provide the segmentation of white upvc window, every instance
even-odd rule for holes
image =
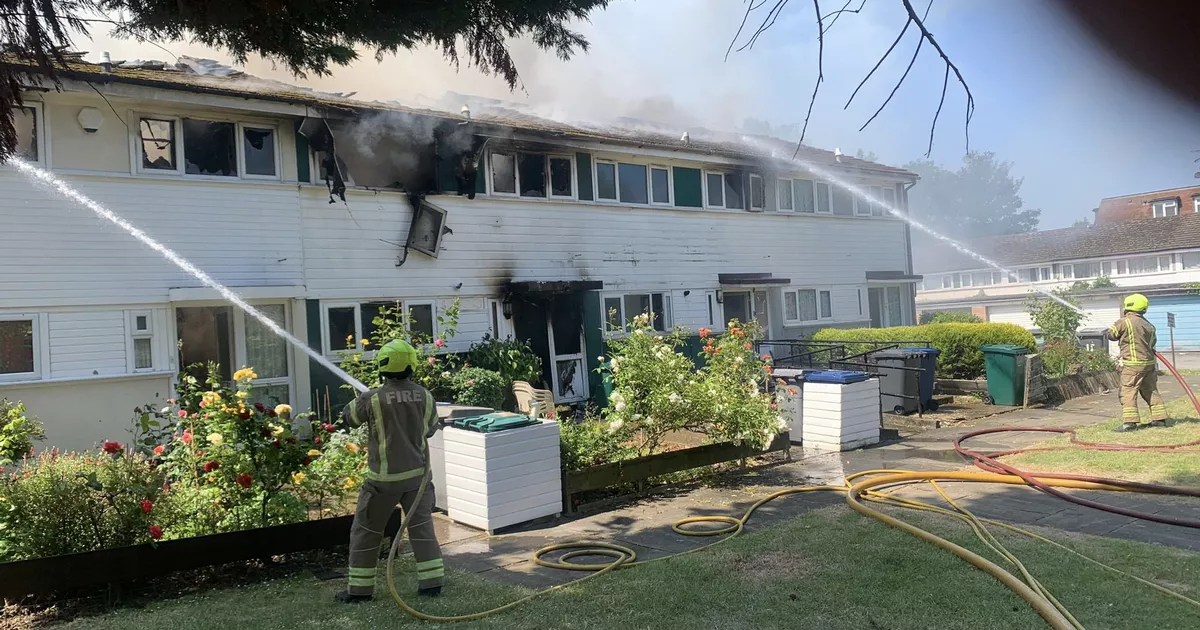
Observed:
[[[577,186],[573,157],[565,154],[550,154],[533,151],[521,151],[504,149],[491,151],[488,158],[489,194],[500,196],[513,196],[525,199],[575,199]]]
[[[941,276],[941,288],[946,289],[953,288],[954,284],[954,274],[950,274]]]
[[[815,202],[815,209],[817,214],[832,214],[833,199],[831,183],[822,181],[817,181],[814,186]]]
[[[650,200],[651,204],[660,205],[672,205],[674,200],[673,193],[673,183],[671,175],[671,170],[670,166],[656,165],[651,164],[650,167]]]
[[[765,184],[762,175],[752,174],[749,177],[750,193],[749,191],[750,205],[750,210],[765,210]]]
[[[593,161],[595,189],[595,197],[598,202],[618,202],[617,162],[611,160],[597,159]]]
[[[704,171],[704,190],[706,202],[706,207],[715,208],[725,208],[725,173],[713,172]]]
[[[721,305],[717,302],[716,291],[705,291],[708,327],[713,330],[720,330],[724,328],[723,318],[721,315]]]
[[[517,180],[516,153],[511,151],[491,151],[488,158],[490,188],[489,192],[493,195],[500,195],[517,196]]]
[[[361,341],[372,336],[377,328],[374,322],[384,308],[392,309],[399,308],[407,315],[410,332],[421,340],[434,340],[437,335],[436,306],[433,300],[385,300],[342,302],[322,303],[322,344],[325,355],[336,356],[338,352],[363,350],[366,356],[373,356],[374,348],[361,346]]]
[[[236,178],[262,180],[281,180],[281,150],[277,125],[263,122],[242,122],[211,117],[204,119],[139,113],[136,117],[138,127],[132,131],[135,172],[142,174],[175,175],[202,178]]]
[[[126,316],[128,334],[127,347],[128,364],[131,372],[136,373],[154,371],[155,365],[154,323],[153,311],[145,310],[127,311]]]
[[[873,210],[873,204],[872,199],[863,198],[857,195],[853,195],[854,203],[854,212],[855,216],[872,216]],[[878,198],[879,188],[877,187],[863,186],[862,190],[866,192],[869,197]]]
[[[806,288],[783,291],[784,321],[789,324],[798,324],[829,319],[833,319],[832,308],[831,291],[826,289]]]
[[[634,317],[643,314],[653,314],[652,326],[655,330],[664,332],[672,328],[671,302],[670,292],[646,292],[640,293],[604,294],[603,305],[606,332],[628,333]]]
[[[1200,214],[1200,195],[1192,197],[1193,205],[1193,213]]]
[[[884,216],[891,213],[889,211],[898,209],[896,206],[896,189],[892,186],[888,186],[882,188],[882,199],[887,208],[880,208],[880,216]]]
[[[781,212],[793,212],[796,210],[795,205],[795,195],[794,180],[789,178],[779,178],[777,181],[777,210]]]
[[[1062,264],[1060,267],[1060,278],[1066,280],[1074,279],[1074,264]]]
[[[41,103],[33,102],[26,102],[25,104],[12,110],[14,126],[16,130],[17,140],[16,156],[34,164],[47,164],[46,126],[43,107]]]
[[[1164,199],[1151,202],[1152,212],[1153,217],[1159,218],[1179,215],[1179,204],[1177,199],[1171,199]]]
[[[37,314],[0,314],[0,382],[34,380],[40,378],[42,373],[42,347],[43,343],[41,317]]]

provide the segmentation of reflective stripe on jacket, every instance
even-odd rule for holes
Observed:
[[[432,395],[418,384],[408,379],[387,379],[382,386],[364,393],[346,406],[342,416],[348,424],[355,427],[369,423],[368,464],[367,478],[379,482],[400,482],[412,480],[414,484],[424,475],[426,464],[426,440],[433,435],[438,425],[436,407]]]
[[[1156,329],[1141,314],[1134,312],[1128,312],[1109,329],[1108,334],[1109,339],[1119,342],[1121,360],[1124,365],[1131,366],[1143,366],[1156,365],[1155,351],[1156,345]]]

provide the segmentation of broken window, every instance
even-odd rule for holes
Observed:
[[[706,181],[708,197],[708,205],[711,207],[724,207],[723,182],[723,175],[718,173],[708,173],[706,176]]]
[[[182,124],[186,174],[217,176],[238,176],[236,150],[236,123],[207,121],[191,119],[183,119]]]
[[[511,154],[492,152],[491,157],[491,163],[493,186],[493,192],[508,194],[513,194],[517,193],[516,184],[516,168],[515,157]]]
[[[560,157],[551,157],[549,161],[549,165],[551,185],[551,195],[558,197],[573,197],[572,172],[572,164],[570,158]]]
[[[16,129],[18,140],[16,154],[27,161],[36,163],[39,159],[37,124],[37,110],[29,107],[16,108],[13,114],[13,123]]]
[[[233,378],[231,369],[234,354],[233,313],[232,307],[220,306],[216,307],[182,307],[176,309],[179,358],[179,364],[184,372],[193,376],[202,382],[208,378],[208,367],[211,362],[217,364],[219,370],[214,375],[219,381],[228,382]]]
[[[142,118],[139,125],[141,146],[142,169],[177,171],[176,158],[176,147],[175,124],[174,120],[169,120]]]
[[[542,154],[519,153],[518,170],[521,196],[530,197],[547,197],[546,157]]]
[[[275,133],[273,129],[263,128],[243,127],[243,151],[246,174],[252,176],[276,176]]]
[[[408,327],[414,342],[431,342],[435,336],[433,304],[408,304]]]
[[[743,181],[740,174],[724,174],[724,181],[725,205],[726,209],[744,209],[744,198]]]
[[[328,337],[331,351],[353,349],[355,346],[354,339],[358,332],[356,322],[356,310],[354,306],[328,308],[327,315]]]
[[[620,202],[625,203],[643,204],[648,203],[647,176],[647,167],[644,165],[621,163],[618,166],[618,178],[620,193]]]
[[[596,162],[597,199],[602,200],[617,200],[617,192],[616,164],[609,162]]]
[[[651,167],[650,171],[651,175],[651,201],[654,203],[668,204],[671,202],[670,193],[670,183],[669,172],[668,168]]]

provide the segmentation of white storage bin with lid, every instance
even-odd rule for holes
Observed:
[[[879,442],[881,421],[879,381],[875,377],[863,381],[844,384],[806,381],[803,388],[802,412],[803,420],[802,431],[804,447],[818,450],[841,451],[851,450]]]

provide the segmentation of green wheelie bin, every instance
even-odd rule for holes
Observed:
[[[1024,403],[1025,371],[1025,355],[1029,353],[1028,347],[1008,344],[981,345],[985,362],[988,392],[985,402],[998,405],[1019,406]]]

